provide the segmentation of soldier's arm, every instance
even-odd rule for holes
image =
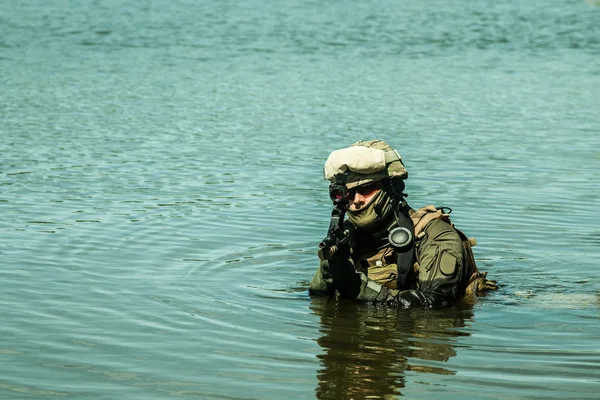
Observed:
[[[425,236],[418,246],[417,251],[419,263],[418,290],[400,295],[408,302],[426,307],[439,308],[450,306],[455,302],[463,276],[463,244],[460,235],[449,223],[441,219],[437,219],[428,223],[425,229]]]

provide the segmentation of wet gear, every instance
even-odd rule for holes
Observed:
[[[403,271],[398,268],[403,262],[399,261],[398,252],[389,244],[380,248],[382,233],[376,237],[362,230],[356,230],[352,234],[349,242],[329,260],[322,260],[320,267],[311,282],[309,290],[311,294],[336,292],[343,297],[368,302],[382,302],[405,308],[415,307],[438,308],[450,306],[464,293],[474,295],[480,292],[497,288],[496,282],[486,279],[486,273],[478,272],[471,248],[474,242],[453,226],[447,214],[433,206],[427,206],[415,211],[410,210],[410,219],[414,226],[414,254],[412,258],[412,268]],[[399,225],[396,220],[391,226],[391,231]]]

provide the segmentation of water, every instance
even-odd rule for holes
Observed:
[[[393,398],[594,399],[600,388],[600,300],[600,230],[598,224],[600,165],[600,12],[593,1],[399,1],[321,2],[267,1],[218,2],[178,0],[80,2],[25,0],[0,3],[0,316],[0,399],[170,399]],[[316,268],[316,244],[325,235],[331,206],[321,168],[329,152],[360,139],[382,138],[400,151],[408,169],[407,193],[414,208],[430,203],[453,207],[453,221],[479,243],[475,250],[479,266],[502,284],[502,290],[444,311],[399,310],[308,298],[306,288]]]

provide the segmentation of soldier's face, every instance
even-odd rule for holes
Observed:
[[[349,190],[349,198],[350,202],[349,209],[352,211],[359,211],[366,207],[375,196],[382,188],[381,182],[374,182],[361,185]]]

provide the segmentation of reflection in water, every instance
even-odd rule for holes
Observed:
[[[472,316],[472,306],[464,304],[446,310],[406,310],[380,306],[372,306],[341,300],[312,297],[311,310],[321,317],[321,337],[317,340],[324,352],[319,357],[322,367],[318,373],[317,399],[326,399],[390,398],[402,394],[401,389],[405,387],[405,371],[411,371],[450,375],[455,372],[438,366],[439,362],[445,362],[456,354],[454,347],[457,337],[471,335],[456,328],[462,328]]]

